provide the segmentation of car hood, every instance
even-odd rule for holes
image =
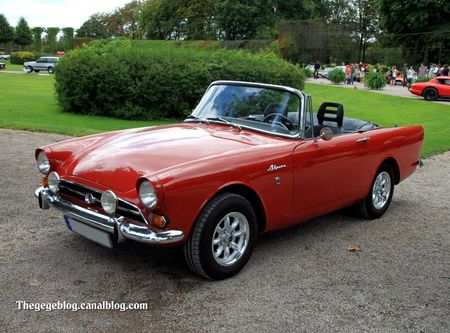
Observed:
[[[92,144],[73,155],[66,164],[66,174],[101,184],[117,191],[126,192],[135,188],[137,179],[143,176],[156,176],[173,169],[179,170],[206,159],[214,160],[227,158],[233,154],[243,154],[248,150],[263,145],[273,145],[286,144],[286,140],[252,132],[225,125],[190,123],[186,123],[177,125],[136,129],[113,133],[104,136],[97,140],[92,140]]]

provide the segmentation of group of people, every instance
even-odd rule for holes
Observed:
[[[431,64],[429,69],[423,62],[416,72],[412,65],[408,67],[409,66],[405,63],[401,71],[401,72],[397,69],[395,65],[391,67],[387,73],[388,79],[391,85],[395,85],[397,81],[401,81],[404,86],[411,86],[415,78],[419,77],[421,78],[426,77],[445,76],[449,76],[449,65],[445,64],[442,66],[435,64]]]

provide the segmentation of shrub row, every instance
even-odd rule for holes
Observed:
[[[10,60],[11,64],[23,65],[23,63],[29,61],[33,61],[42,56],[48,55],[45,53],[40,53],[25,51],[18,51],[20,52],[15,52],[11,53]]]
[[[55,79],[57,98],[62,110],[68,112],[106,116],[127,119],[136,119],[153,120],[163,118],[181,118],[191,113],[209,84],[216,80],[233,80],[252,81],[291,86],[303,90],[304,75],[297,67],[282,60],[273,54],[252,54],[242,51],[234,51],[212,48],[203,49],[197,43],[191,47],[187,44],[156,41],[134,41],[117,39],[110,41],[100,41],[70,52],[63,57],[56,68]]]

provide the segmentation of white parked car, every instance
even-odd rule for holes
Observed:
[[[5,54],[1,54],[0,56],[0,60],[9,60],[10,59],[10,55]]]
[[[52,74],[59,59],[59,57],[54,56],[51,56],[47,57],[41,57],[36,60],[37,61],[25,62],[24,65],[24,70],[28,73],[32,73],[33,71],[37,73],[42,70],[48,71],[48,73]]]

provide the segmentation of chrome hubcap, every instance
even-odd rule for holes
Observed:
[[[228,266],[233,264],[238,261],[241,256],[245,253],[248,244],[250,233],[249,224],[247,218],[242,214],[238,212],[231,212],[224,216],[217,225],[213,234],[212,243],[212,251],[214,259],[219,265]]]
[[[383,208],[386,204],[388,202],[391,190],[391,180],[390,176],[387,172],[383,171],[377,177],[374,183],[372,191],[372,201],[375,208],[379,209]]]

